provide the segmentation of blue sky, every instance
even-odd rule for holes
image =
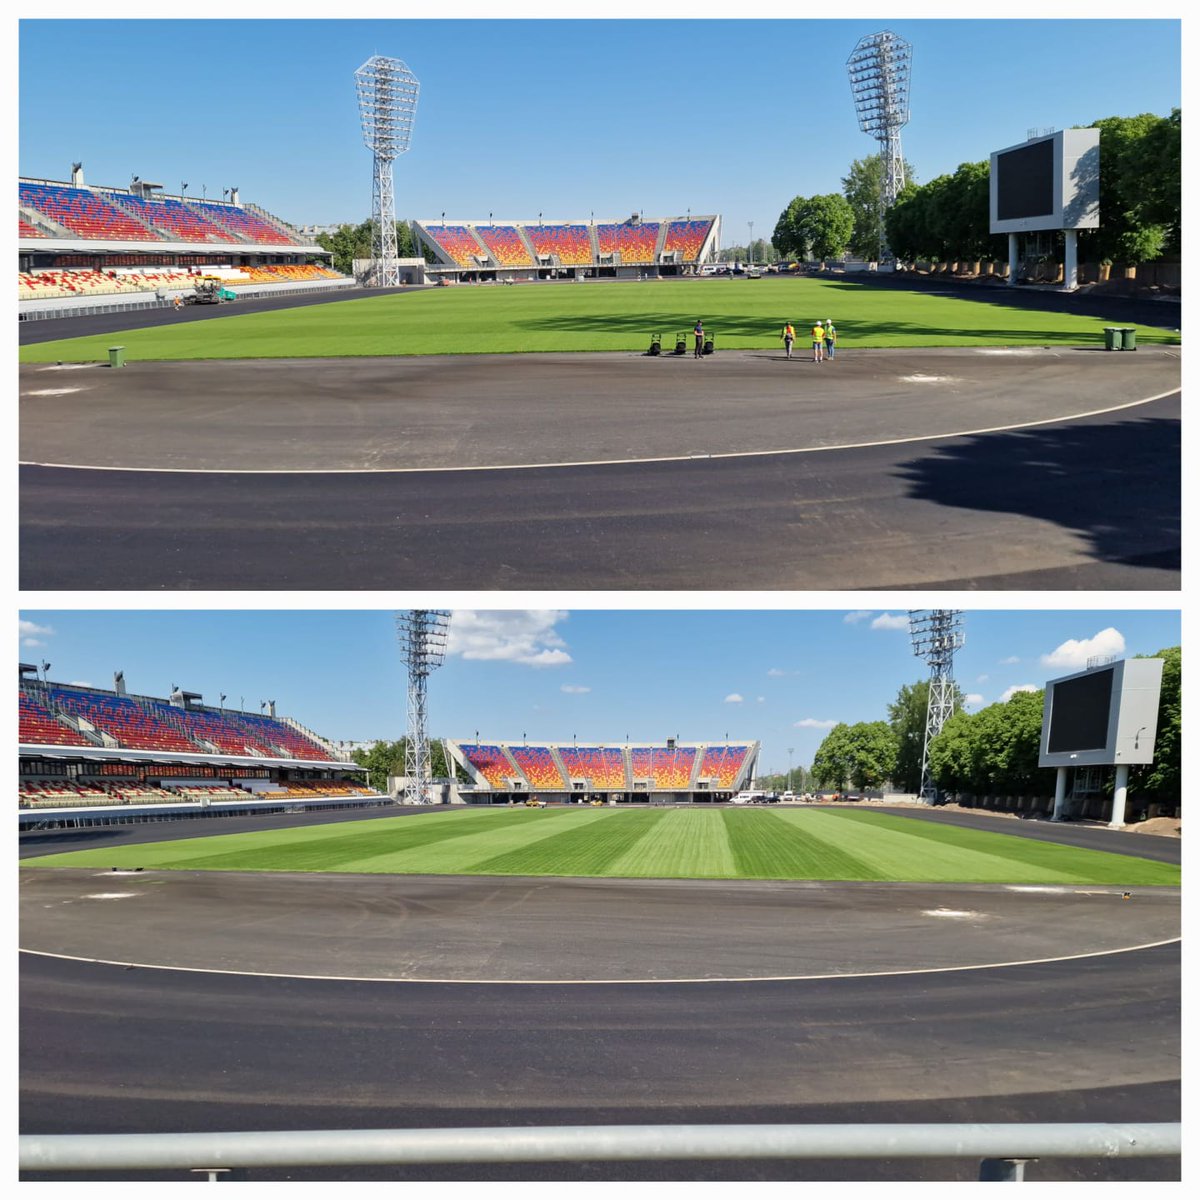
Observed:
[[[795,765],[807,764],[831,724],[881,719],[901,686],[924,678],[928,670],[912,653],[904,609],[818,611],[458,610],[452,621],[448,661],[430,678],[430,731],[438,736],[508,740],[588,741],[760,739],[763,770],[787,770],[789,746]],[[50,679],[111,688],[113,671],[123,669],[130,692],[163,697],[174,684],[202,694],[207,703],[242,704],[255,712],[263,699],[332,740],[390,739],[404,735],[406,678],[395,639],[394,613],[373,611],[36,611],[21,614],[20,661],[51,664]],[[1083,667],[1088,656],[1150,653],[1180,643],[1179,613],[1171,611],[966,611],[966,642],[956,659],[955,676],[974,709],[1003,698],[1010,689],[1033,686]]]
[[[1085,124],[1109,115],[1167,114],[1181,100],[1180,22],[1140,14],[1136,20],[954,20],[870,18],[835,20],[413,20],[393,4],[384,10],[399,20],[27,20],[20,23],[20,174],[61,180],[82,159],[88,183],[125,187],[133,175],[163,183],[167,191],[219,198],[227,186],[294,224],[360,221],[371,214],[371,161],[359,125],[352,73],[375,53],[403,59],[422,82],[412,147],[395,165],[396,209],[401,217],[480,219],[576,219],[721,213],[726,246],[769,234],[791,197],[838,191],[848,165],[879,148],[857,125],[844,65],[859,38],[888,28],[913,43],[911,119],[901,138],[920,183],[1025,139],[1029,130]],[[206,10],[221,14],[232,7],[215,0]],[[106,12],[140,12],[118,2]],[[518,12],[561,11],[526,4]]]

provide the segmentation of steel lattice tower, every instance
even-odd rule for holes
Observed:
[[[909,122],[909,87],[912,53],[911,44],[888,30],[860,39],[846,63],[860,129],[876,138],[880,145],[881,171],[881,205],[883,214],[893,205],[905,185],[905,171],[899,130]],[[882,242],[886,235],[881,222],[881,257],[885,248]]]
[[[444,662],[450,613],[442,610],[409,610],[396,615],[396,624],[402,659],[408,668],[407,736],[405,751],[405,777],[404,804],[433,804],[430,789],[432,774],[431,752],[427,728],[427,683],[429,674]]]
[[[930,666],[929,689],[921,768],[920,798],[931,805],[937,802],[937,792],[929,769],[929,745],[939,733],[955,709],[955,688],[953,676],[953,655],[965,643],[961,610],[909,610],[909,625],[914,654]]]
[[[378,286],[393,287],[400,285],[393,181],[394,159],[409,149],[420,83],[402,60],[375,55],[354,73],[365,144],[373,153],[373,257],[371,282]]]

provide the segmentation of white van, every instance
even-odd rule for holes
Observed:
[[[755,791],[754,790],[738,792],[732,799],[731,803],[740,805],[745,804],[762,803],[767,800],[767,793],[763,791]]]

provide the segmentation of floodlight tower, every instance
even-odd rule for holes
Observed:
[[[953,655],[965,643],[961,610],[909,610],[909,626],[914,654],[930,666],[929,688],[921,770],[920,799],[929,804],[936,803],[937,793],[929,767],[929,747],[954,711],[955,687],[953,677]]]
[[[400,285],[393,184],[393,166],[395,158],[409,149],[420,83],[402,60],[374,55],[354,73],[365,144],[373,152],[373,205],[372,280],[377,286],[394,287]]]
[[[396,615],[396,627],[402,658],[408,669],[407,735],[405,754],[405,781],[404,804],[433,804],[430,792],[432,773],[431,752],[427,728],[426,696],[428,675],[444,662],[450,613],[442,610],[408,610]]]
[[[884,251],[883,213],[893,205],[905,185],[905,171],[899,131],[909,120],[909,87],[912,53],[911,44],[888,30],[860,39],[846,63],[860,129],[876,138],[880,145],[881,171],[881,258]]]

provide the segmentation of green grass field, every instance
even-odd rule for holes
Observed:
[[[1051,884],[1180,885],[1180,867],[1122,855],[1071,848],[1017,836],[919,821],[884,813],[835,809],[609,809],[589,808],[511,809],[505,807],[226,835],[72,852],[26,860],[22,866],[196,870],[434,874]]]
[[[699,315],[714,336],[716,349],[780,348],[779,331],[787,319],[797,325],[797,349],[802,352],[811,322],[831,318],[839,329],[839,349],[846,354],[862,348],[1102,344],[1104,320],[1009,307],[988,292],[988,300],[965,300],[921,291],[905,292],[835,280],[765,278],[659,281],[605,285],[567,283],[532,286],[461,286],[200,321],[179,318],[179,324],[22,346],[21,362],[107,361],[109,346],[123,344],[129,361],[423,355],[532,352],[645,351],[653,333],[662,333],[665,350],[673,349],[675,332],[690,329]],[[1139,341],[1178,344],[1179,336],[1164,329],[1137,326]]]

